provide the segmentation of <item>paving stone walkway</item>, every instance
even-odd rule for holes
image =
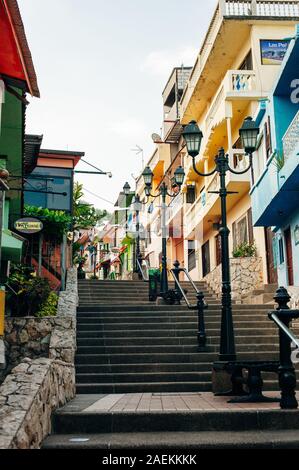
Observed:
[[[279,403],[272,403],[250,404],[246,403],[242,404],[232,404],[228,403],[229,397],[215,397],[212,392],[194,393],[146,393],[124,394],[94,395],[79,395],[62,409],[67,412],[82,412],[86,413],[109,412],[148,412],[163,411],[167,412],[172,411],[225,410],[235,411],[246,410],[257,410],[280,409]],[[279,392],[267,392],[264,396],[279,398]]]

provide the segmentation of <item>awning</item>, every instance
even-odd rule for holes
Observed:
[[[1,256],[2,260],[15,262],[16,264],[21,262],[23,247],[23,243],[25,239],[7,229],[2,229]]]

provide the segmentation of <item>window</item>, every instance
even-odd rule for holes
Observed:
[[[196,189],[195,184],[190,185],[192,184],[188,185],[187,184],[186,202],[186,203],[191,204],[193,204],[195,202],[196,198]]]
[[[188,243],[188,270],[189,272],[196,268],[196,257],[195,244],[195,240],[189,240]]]
[[[284,252],[283,239],[284,238],[280,237],[278,242],[279,252],[279,264],[283,264],[284,262]]]
[[[247,213],[243,215],[240,219],[233,223],[232,227],[233,239],[233,247],[234,249],[244,243],[250,243],[250,244],[254,243],[254,238],[252,220],[252,212],[251,207]]]
[[[252,70],[253,68],[252,51],[250,50],[249,52],[242,63],[241,64],[239,68],[239,70]]]

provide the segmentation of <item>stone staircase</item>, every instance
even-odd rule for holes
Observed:
[[[279,404],[252,405],[228,405],[226,397],[213,397],[211,391],[211,373],[212,363],[218,356],[220,324],[220,303],[204,283],[197,283],[205,294],[210,307],[206,312],[207,349],[200,353],[197,344],[197,312],[188,310],[185,305],[179,306],[156,305],[148,302],[148,286],[141,282],[79,281],[79,302],[77,322],[77,336],[78,348],[76,358],[77,397],[53,415],[53,434],[44,441],[43,448],[48,449],[224,449],[253,448],[299,448],[299,428],[298,411],[279,410]],[[237,354],[239,359],[257,359],[274,360],[278,358],[278,332],[273,323],[268,320],[269,305],[235,305],[233,309]],[[277,376],[264,373],[265,391],[277,390]],[[190,301],[195,303],[195,294],[188,294]]]
[[[209,307],[205,314],[207,338],[207,346],[204,352],[199,352],[197,341],[197,312],[186,308],[186,305],[178,306],[156,305],[148,301],[148,287],[146,283],[129,281],[79,281],[79,304],[77,322],[76,380],[78,394],[160,392],[177,392],[210,391],[212,362],[217,359],[220,338],[220,303],[204,283],[198,283],[197,287],[204,292]],[[278,331],[274,324],[267,319],[269,305],[233,305],[236,346],[239,359],[255,359],[276,360],[278,351]],[[277,378],[272,374],[264,374],[265,388],[269,390],[277,390]],[[195,292],[188,293],[189,301],[196,304]],[[183,283],[184,288],[189,288],[188,283]]]

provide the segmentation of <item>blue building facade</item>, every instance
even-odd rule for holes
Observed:
[[[255,117],[261,128],[259,145],[254,160],[254,172],[255,180],[251,190],[253,219],[254,226],[271,228],[272,236],[272,253],[267,254],[273,261],[273,266],[277,273],[277,280],[280,285],[289,286],[299,286],[299,25],[295,32],[295,37],[291,39],[280,73],[272,94],[268,100],[261,102],[259,112]]]

